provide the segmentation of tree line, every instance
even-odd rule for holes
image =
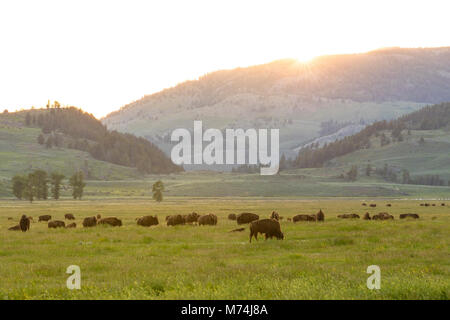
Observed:
[[[374,136],[380,138],[381,145],[386,145],[394,141],[403,141],[403,137],[402,132],[406,130],[409,135],[411,130],[436,130],[448,126],[450,122],[450,103],[443,103],[438,105],[428,106],[410,114],[401,117],[395,120],[387,121],[386,120],[375,122],[356,134],[334,142],[325,145],[321,147],[311,146],[301,149],[296,157],[292,162],[293,168],[314,168],[321,167],[328,161],[334,158],[348,154],[355,151],[371,147],[371,143],[370,138]],[[391,138],[388,138],[382,131],[391,130]],[[424,143],[423,137],[418,143]]]
[[[59,103],[54,102],[57,106],[53,105],[37,112],[33,111],[28,112],[25,117],[25,126],[35,126],[41,128],[42,132],[38,137],[38,143],[44,145],[48,148],[57,147],[64,147],[88,152],[93,158],[119,165],[136,168],[142,173],[169,173],[183,171],[183,168],[174,164],[156,145],[145,139],[129,134],[120,133],[116,131],[110,131],[98,120],[94,116],[74,107],[67,107],[61,108]]]
[[[50,196],[55,200],[59,200],[61,193],[62,183],[65,178],[65,176],[59,173],[54,172],[50,174],[43,170],[39,169],[25,175],[17,175],[12,178],[12,192],[16,198],[26,200],[32,202],[35,200],[47,200]],[[82,171],[77,171],[69,178],[69,185],[72,190],[72,195],[74,199],[82,199],[84,188],[86,186]]]

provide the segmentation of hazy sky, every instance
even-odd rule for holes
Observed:
[[[283,58],[297,58],[303,61],[322,54],[362,52],[388,46],[414,47],[450,46],[449,1],[380,0],[285,1],[212,0],[160,1],[107,1],[91,0],[87,1],[43,0],[36,1],[0,0],[0,109],[15,109],[44,106],[48,99],[57,100],[63,104],[76,105],[100,117],[146,95],[214,70],[264,63]]]

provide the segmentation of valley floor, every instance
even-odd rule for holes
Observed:
[[[306,200],[267,198],[217,198],[191,199],[180,197],[169,197],[160,204],[145,200],[121,200],[45,201],[31,204],[16,200],[0,200],[0,299],[282,299],[449,299],[450,293],[450,200],[444,208],[436,201],[436,207],[419,207],[420,201],[402,200],[365,200],[377,204],[377,208],[363,207],[360,199],[320,199]],[[236,222],[227,219],[228,213],[255,212],[263,218],[268,216],[275,209],[285,219],[280,223],[286,239],[249,242],[248,226],[243,232],[228,232],[238,227]],[[187,214],[193,211],[203,214],[214,213],[219,217],[217,226],[189,226],[166,227],[164,219],[167,214]],[[47,229],[47,223],[37,221],[38,215],[51,214],[53,219],[64,220],[65,213],[72,213],[76,216],[77,229]],[[118,217],[124,222],[122,227],[107,227],[81,228],[83,217],[97,215]],[[371,213],[386,211],[396,216],[394,221],[339,220],[336,216],[342,213],[357,213],[362,216],[367,210]],[[72,264],[81,267],[81,290],[67,290],[66,285],[66,268]],[[313,214],[321,208],[325,214],[325,223],[292,223],[286,219],[300,213]],[[369,290],[365,284],[369,275],[366,271],[369,265],[378,265],[381,270],[381,290]],[[6,230],[17,223],[22,213],[34,217],[30,231],[25,233]],[[137,226],[134,218],[149,214],[158,216],[161,225],[149,228]],[[398,220],[399,213],[419,213],[420,220]],[[389,201],[393,207],[385,207]]]

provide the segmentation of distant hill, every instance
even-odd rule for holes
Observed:
[[[166,151],[170,151],[169,134],[176,128],[191,128],[194,119],[203,120],[206,127],[223,128],[279,128],[282,152],[292,156],[298,146],[320,137],[321,123],[331,120],[356,124],[367,123],[384,119],[389,120],[418,109],[427,104],[450,101],[450,48],[434,48],[414,49],[388,48],[361,54],[336,55],[319,57],[308,63],[300,63],[295,60],[288,59],[250,67],[213,72],[193,81],[188,81],[131,103],[101,120],[110,129],[132,133],[152,141]]]
[[[356,134],[348,136],[341,140],[323,145],[310,145],[301,150],[292,165],[297,168],[344,167],[348,169],[351,165],[356,165],[363,171],[370,164],[373,170],[381,174],[385,165],[391,166],[390,173],[386,171],[382,174],[388,179],[392,179],[396,182],[402,181],[405,169],[411,176],[411,180],[416,179],[418,184],[427,184],[425,180],[435,179],[438,174],[441,183],[447,185],[450,181],[450,103],[443,103],[437,105],[429,106],[417,111],[394,120],[375,122]]]
[[[183,171],[181,167],[174,165],[168,157],[159,149],[147,140],[130,135],[109,131],[93,116],[75,108],[53,109],[48,110],[44,109],[35,109],[12,113],[0,113],[0,178],[3,182],[8,181],[15,174],[27,172],[39,168],[48,171],[55,171],[60,172],[68,176],[76,170],[83,170],[87,179],[110,180],[117,180],[140,177],[144,174],[151,173],[167,173]]]

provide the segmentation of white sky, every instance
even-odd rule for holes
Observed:
[[[235,0],[137,1],[91,0],[87,1],[45,0],[34,1],[0,0],[0,111],[6,108],[11,111],[15,109],[44,106],[48,99],[57,100],[63,104],[78,106],[100,117],[132,101],[178,83],[216,70],[264,63],[283,58],[297,58],[303,61],[324,54],[362,52],[389,46],[419,47],[450,46],[450,0],[409,1],[393,0],[365,1],[361,0],[261,1]]]

